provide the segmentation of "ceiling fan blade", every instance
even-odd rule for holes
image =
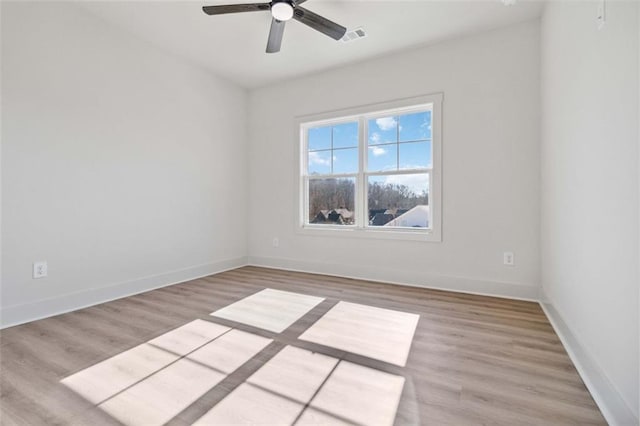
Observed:
[[[339,25],[317,14],[299,6],[296,6],[294,10],[294,14],[293,18],[302,23],[336,40],[340,40],[346,33],[346,28]]]
[[[268,41],[266,51],[266,53],[275,53],[279,52],[281,47],[285,25],[285,21],[280,21],[272,17],[272,21]]]
[[[294,0],[294,2],[296,6],[301,4],[305,2],[306,1],[308,0]]]
[[[214,15],[234,13],[244,12],[265,11],[270,11],[270,3],[252,3],[250,4],[233,4],[225,5],[205,6],[202,8],[204,12],[209,15]]]

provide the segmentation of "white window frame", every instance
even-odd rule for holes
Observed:
[[[296,233],[327,237],[344,237],[396,239],[437,242],[442,242],[442,109],[443,95],[440,93],[369,105],[325,113],[296,117],[295,122],[295,147],[297,160],[295,193]],[[313,179],[324,178],[356,178],[356,187],[355,212],[357,216],[356,225],[343,225],[311,224],[307,223],[309,205],[308,201],[307,144],[307,130],[314,127],[327,126],[355,121],[359,122],[359,167],[357,173],[321,175],[313,175]],[[367,128],[369,119],[382,116],[401,115],[431,109],[432,115],[432,168],[371,172],[367,171],[365,167],[368,153]],[[415,174],[424,173],[429,175],[429,193],[430,228],[424,229],[393,227],[374,227],[368,225],[368,193],[367,188],[369,176],[386,176],[392,174]]]

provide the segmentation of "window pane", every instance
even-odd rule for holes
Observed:
[[[355,222],[355,178],[342,178],[338,179],[310,179],[308,184],[309,216],[308,220],[310,224],[342,225],[353,225]]]
[[[358,122],[351,122],[353,123],[348,123],[337,125],[333,127],[333,148],[343,148],[358,147]]]
[[[378,145],[369,147],[367,160],[368,162],[368,171],[378,171],[397,170],[397,144],[392,144],[390,145]]]
[[[311,151],[318,150],[331,149],[331,143],[332,129],[331,125],[326,127],[310,128],[308,131],[308,150]]]
[[[415,142],[411,143],[403,143],[399,144],[399,169],[405,169],[424,168],[431,167],[432,163],[431,146],[431,142]]]
[[[369,176],[368,181],[368,210],[369,226],[382,227],[428,228],[430,215],[428,198],[429,180],[429,174],[418,174],[375,176]]]
[[[358,160],[358,149],[357,148],[353,149],[338,149],[333,151],[333,173],[357,173],[359,165]]]
[[[374,145],[393,142],[397,142],[398,138],[398,118],[394,116],[386,117],[368,120],[368,145]]]
[[[403,115],[399,117],[399,138],[401,142],[406,141],[414,141],[427,139],[431,139],[431,111],[425,111],[425,112]]]
[[[331,150],[326,151],[310,151],[308,154],[308,174],[331,174]]]

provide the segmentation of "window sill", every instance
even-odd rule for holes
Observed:
[[[428,242],[443,242],[440,233],[434,230],[390,229],[384,229],[361,228],[346,226],[321,226],[310,226],[297,226],[296,233],[300,235],[334,238],[332,237],[355,238],[370,239],[393,240],[417,241]]]

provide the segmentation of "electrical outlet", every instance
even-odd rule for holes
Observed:
[[[47,276],[48,270],[48,266],[46,261],[38,261],[33,263],[33,278],[36,279],[43,278]]]
[[[503,255],[503,261],[504,265],[509,266],[514,266],[515,264],[515,257],[513,252],[504,252]]]
[[[276,236],[275,238],[273,238],[272,242],[272,246],[276,248],[279,247],[279,240]]]

